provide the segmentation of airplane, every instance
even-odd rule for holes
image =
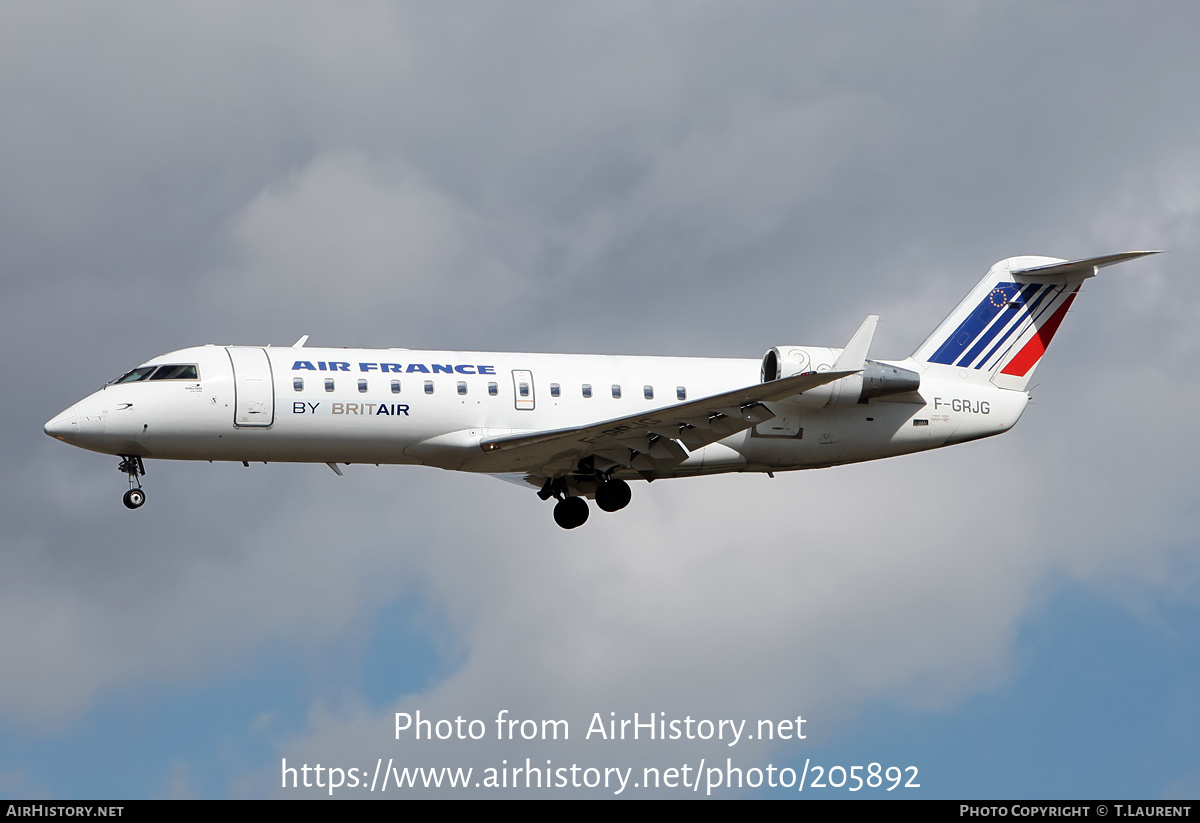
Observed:
[[[1028,382],[1083,283],[1104,267],[1159,252],[1137,251],[1072,261],[1040,256],[1011,257],[997,263],[911,355],[903,360],[877,360],[867,357],[878,317],[869,316],[843,349],[792,345],[773,346],[760,360],[306,347],[307,334],[290,347],[205,345],[152,358],[60,413],[43,426],[48,435],[81,448],[117,456],[130,485],[122,500],[130,510],[144,505],[144,459],[324,463],[341,476],[340,464],[415,464],[495,475],[534,487],[542,500],[555,499],[554,520],[568,530],[588,520],[590,498],[603,512],[619,511],[631,501],[630,481],[739,472],[768,473],[832,466],[928,450],[1004,433],[1015,425],[1029,401]]]

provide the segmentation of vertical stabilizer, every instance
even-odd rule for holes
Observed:
[[[1072,261],[1043,257],[1014,257],[998,262],[912,356],[917,360],[962,369],[970,376],[989,380],[1000,388],[1024,390],[1032,377],[1033,372],[1069,309],[1083,281],[1096,275],[1099,268],[1157,252],[1144,251]]]

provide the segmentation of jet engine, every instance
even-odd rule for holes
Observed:
[[[918,391],[920,387],[920,373],[888,363],[867,360],[863,363],[861,372],[805,392],[784,402],[807,407],[820,407],[864,404],[873,399]],[[779,346],[768,350],[762,359],[761,380],[767,382],[813,371],[827,371],[829,366],[814,366],[815,362],[829,363],[835,361],[839,350],[792,346]]]

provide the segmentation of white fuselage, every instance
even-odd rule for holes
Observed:
[[[760,360],[369,349],[306,349],[307,335],[290,348],[207,346],[176,351],[142,365],[45,423],[45,433],[80,447],[121,456],[120,469],[130,481],[122,502],[132,510],[145,503],[143,458],[325,463],[340,474],[339,463],[417,464],[510,477],[536,487],[542,500],[555,499],[554,520],[569,530],[588,520],[588,498],[603,512],[619,511],[632,500],[628,481],[732,472],[770,472],[822,467],[907,454],[999,434],[1015,425],[1030,400],[1025,388],[1083,284],[1104,267],[1156,253],[1136,251],[1070,261],[1036,256],[1011,257],[995,263],[909,358],[882,362],[868,356],[878,317],[869,314],[844,348],[774,346]]]
[[[487,438],[569,428],[653,411],[759,382],[759,360],[366,349],[269,348],[205,346],[175,351],[144,364],[195,364],[198,379],[164,379],[110,384],[46,423],[46,432],[74,445],[104,453],[166,459],[328,463],[423,464],[448,469],[504,474],[535,470],[507,452],[485,453],[480,443]],[[921,373],[920,391],[863,403],[841,400],[827,388],[784,402],[766,403],[776,417],[691,452],[659,476],[683,476],[732,471],[780,471],[833,465],[910,453],[1002,433],[1016,424],[1029,395],[969,378],[958,369],[906,360],[896,363]],[[814,371],[828,371],[841,349],[799,347],[791,351],[807,359]]]

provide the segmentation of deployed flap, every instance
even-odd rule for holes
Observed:
[[[543,476],[526,473],[496,473],[488,475],[499,480],[526,488],[530,487],[539,488],[545,484],[546,478]]]
[[[1046,278],[1059,275],[1071,280],[1082,279],[1095,276],[1097,269],[1146,256],[1161,253],[1160,251],[1136,251],[1091,258],[1050,264],[1021,269],[1012,269],[1010,274],[1025,279],[1034,275],[1039,282],[1051,282]]]
[[[775,416],[763,403],[784,400],[821,385],[827,384],[857,372],[849,370],[797,375],[655,410],[578,427],[484,439],[480,445],[485,453],[501,453],[542,464],[601,453],[616,463],[629,465],[637,455],[679,462],[687,456],[672,441],[680,441],[690,449],[700,448]]]
[[[833,365],[833,371],[846,370],[861,370],[866,359],[879,317],[875,314],[866,318]]]

